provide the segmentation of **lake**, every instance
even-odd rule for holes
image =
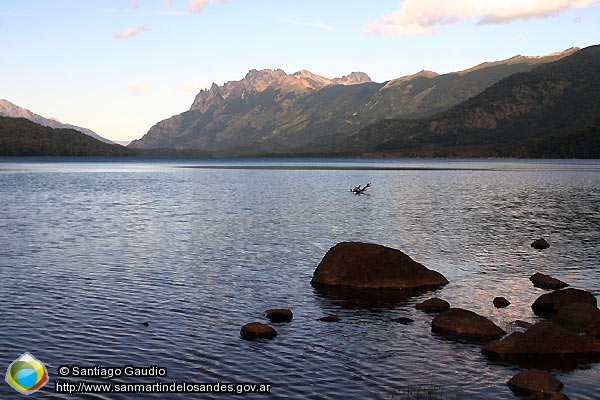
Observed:
[[[54,391],[57,380],[124,383],[180,382],[213,384],[270,383],[270,394],[247,394],[239,398],[360,398],[391,399],[414,398],[428,390],[437,398],[514,399],[505,382],[522,367],[491,362],[480,354],[481,346],[447,340],[431,333],[432,316],[415,309],[415,303],[435,296],[488,317],[506,331],[515,331],[514,320],[537,321],[529,306],[544,290],[533,287],[528,278],[536,272],[544,272],[600,297],[600,161],[572,160],[255,159],[125,160],[80,159],[0,159],[0,341],[2,369],[27,352],[45,364],[50,380],[34,398],[74,398]],[[398,248],[422,264],[445,275],[451,283],[436,291],[405,299],[370,301],[321,293],[310,285],[312,274],[327,250],[341,241],[363,241]],[[599,399],[600,364],[592,364],[588,370],[551,370],[565,385],[563,392],[573,399]],[[167,371],[164,377],[59,377],[61,365],[92,367],[156,366]],[[249,321],[270,322],[262,316],[266,309],[284,307],[295,312],[292,322],[271,324],[280,334],[273,340],[246,341],[240,338],[240,328]],[[223,394],[136,394],[89,394],[86,398],[229,398]],[[544,251],[534,250],[529,243],[543,236],[552,246]],[[491,302],[495,296],[504,296],[513,304],[497,310]],[[19,396],[5,382],[0,387],[0,398]],[[371,182],[371,188],[358,197],[348,189]],[[317,319],[330,313],[341,317],[336,324]],[[402,316],[416,322],[406,325],[392,321]]]

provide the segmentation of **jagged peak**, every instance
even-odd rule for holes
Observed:
[[[264,91],[270,87],[277,87],[284,91],[307,90],[317,90],[329,85],[340,84],[350,85],[367,82],[371,82],[370,76],[362,72],[354,72],[341,78],[329,79],[313,73],[305,69],[301,70],[289,75],[282,69],[263,69],[259,70],[255,69],[250,69],[243,79],[236,81],[230,81],[220,86],[215,83],[208,90],[204,89],[198,93],[190,109],[205,112],[211,107],[217,105],[221,105],[222,101],[230,97],[237,97],[244,98],[247,94],[252,92],[259,93]]]
[[[361,72],[353,72],[348,75],[346,75],[340,78],[334,78],[334,82],[338,84],[350,85],[357,84],[372,82],[372,81],[368,74]]]

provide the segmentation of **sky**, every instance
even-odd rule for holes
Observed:
[[[366,72],[374,82],[383,82],[425,70],[442,74],[467,69],[483,62],[507,59],[515,55],[538,56],[573,48],[600,44],[600,0],[305,0],[301,1],[281,0],[1,0],[0,8],[0,97],[40,115],[87,128],[110,140],[128,141],[140,138],[157,122],[188,110],[198,92],[213,84],[241,80],[250,69],[282,69],[289,74],[305,69],[328,78],[341,77],[355,71]]]

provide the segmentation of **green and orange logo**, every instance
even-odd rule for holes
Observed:
[[[45,366],[40,361],[36,359],[30,354],[27,351],[11,364],[8,368],[5,379],[7,383],[17,391],[23,394],[28,395],[35,392],[45,385],[48,381],[48,375]]]

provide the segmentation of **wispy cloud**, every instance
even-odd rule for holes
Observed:
[[[151,91],[152,91],[152,87],[149,83],[142,81],[132,81],[125,85],[124,88],[129,91],[135,93],[147,93]]]
[[[145,24],[143,25],[142,25],[137,28],[129,27],[125,29],[118,33],[115,37],[116,39],[120,39],[129,38],[134,36],[142,32],[149,31],[150,29],[149,25]]]
[[[196,14],[200,12],[204,7],[208,5],[216,2],[225,3],[229,3],[229,0],[189,0],[186,9],[191,12]]]
[[[126,3],[128,4],[123,4],[118,7],[119,11],[123,11],[128,9],[133,10],[137,9],[138,5],[137,4],[137,0],[130,0]]]
[[[580,8],[585,8],[593,5],[598,0],[522,0],[518,1],[478,0],[405,0],[399,9],[363,27],[363,32],[370,34],[399,35],[419,35],[436,33],[435,27],[452,24],[460,20],[470,18],[478,18],[479,25],[506,23],[518,19],[527,19],[553,16],[567,9]]]
[[[281,20],[281,22],[292,25],[302,26],[322,29],[323,30],[332,31],[333,27],[329,25],[322,21],[310,22],[303,21],[294,19],[285,18]]]

